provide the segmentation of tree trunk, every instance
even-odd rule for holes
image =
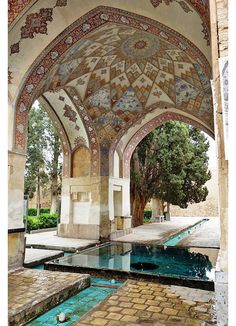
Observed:
[[[145,198],[143,198],[141,199],[140,197],[136,195],[136,197],[134,194],[134,197],[132,205],[132,217],[133,227],[136,227],[143,224],[144,216],[144,209],[146,205],[147,201]]]
[[[50,213],[53,214],[57,212],[58,203],[58,199],[57,186],[58,188],[57,174],[56,177],[52,178],[52,183],[51,188],[52,186],[51,197],[51,204]]]
[[[40,192],[40,179],[39,172],[38,170],[37,185],[37,197],[36,204],[37,212],[37,216],[41,215],[40,214],[40,210],[41,202],[40,204],[41,199]]]
[[[55,136],[54,142],[53,159],[52,169],[51,176],[51,203],[50,214],[55,213],[57,212],[58,202],[58,167],[60,152],[60,141],[58,137],[59,136]]]
[[[164,215],[164,212],[166,211],[165,208],[166,210],[166,205],[164,200],[162,200],[162,215]]]

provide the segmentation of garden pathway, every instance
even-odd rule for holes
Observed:
[[[113,241],[130,242],[159,243],[164,241],[167,238],[196,223],[206,217],[171,217],[171,220],[159,223],[145,223],[145,224],[135,228],[132,228],[132,233],[118,238]],[[209,221],[203,224],[201,228],[182,241],[181,240],[181,245],[191,246],[210,247],[214,247],[219,248],[220,233],[220,229],[219,220],[217,217],[209,217]]]
[[[100,241],[94,240],[65,238],[57,236],[56,231],[49,231],[47,232],[43,232],[31,234],[26,234],[26,247],[29,248],[47,249],[56,250],[60,250],[68,252],[74,252],[77,250],[81,250],[93,245],[94,245]]]
[[[189,246],[206,247],[219,248],[220,246],[220,223],[219,218],[214,217],[216,218],[208,218],[210,219],[206,223],[202,224],[201,228],[197,230],[188,237],[187,237],[178,243],[178,246]]]
[[[80,326],[90,325],[111,326],[186,326],[199,326],[216,325],[214,306],[214,292],[184,287],[163,285],[156,283],[128,280],[124,286],[120,287],[117,291],[107,298],[73,325]]]

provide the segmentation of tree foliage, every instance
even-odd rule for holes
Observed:
[[[158,198],[166,202],[185,208],[191,203],[198,203],[206,199],[208,192],[205,182],[210,179],[211,175],[208,169],[208,159],[207,152],[209,147],[209,143],[203,133],[196,128],[176,121],[166,123],[155,129],[144,138],[136,148],[131,159],[131,204],[134,226],[142,224],[143,220],[143,211],[146,204],[151,198]]]
[[[47,113],[40,107],[34,107],[30,110],[28,124],[28,132],[27,155],[25,175],[25,194],[28,194],[31,199],[36,191],[38,215],[39,214],[40,204],[40,195],[41,189],[45,189],[49,187],[51,192],[51,196],[57,196],[60,191],[60,179],[62,167],[61,160],[61,146],[59,138],[55,130]]]

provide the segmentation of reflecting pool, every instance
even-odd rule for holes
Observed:
[[[67,266],[96,269],[108,270],[112,270],[145,274],[160,275],[182,278],[214,281],[214,273],[218,249],[209,248],[187,247],[170,247],[151,244],[147,245],[146,244],[112,242],[84,250],[83,252],[66,257],[59,258],[49,263],[58,266]]]

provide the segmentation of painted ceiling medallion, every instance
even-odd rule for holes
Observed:
[[[159,45],[159,41],[155,39],[149,34],[145,32],[141,32],[143,33],[136,33],[132,36],[128,37],[121,45],[121,48],[124,54],[133,59],[143,59],[151,57],[153,55],[158,52],[160,47]]]

